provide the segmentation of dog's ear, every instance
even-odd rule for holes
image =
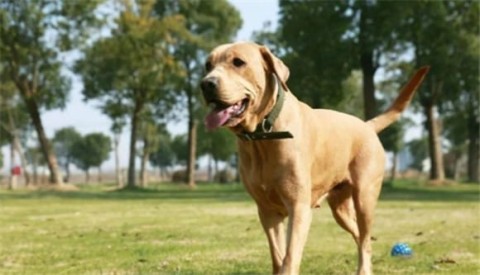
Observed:
[[[290,72],[288,68],[281,60],[271,53],[271,51],[266,47],[261,45],[260,50],[260,51],[264,60],[270,71],[276,75],[279,79],[283,88],[286,90],[288,90],[286,83],[289,77]]]

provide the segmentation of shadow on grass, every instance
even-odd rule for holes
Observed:
[[[215,184],[203,184],[195,189],[189,189],[187,186],[179,184],[160,184],[149,188],[134,188],[116,189],[98,185],[97,187],[87,186],[80,186],[79,190],[73,191],[37,190],[16,190],[12,191],[4,190],[0,191],[0,200],[19,200],[55,198],[63,199],[92,200],[147,200],[151,199],[158,200],[179,200],[177,201],[189,200],[246,201],[250,199],[240,184],[221,185]]]
[[[446,186],[432,186],[419,184],[415,182],[401,181],[398,183],[392,183],[388,182],[384,183],[380,197],[380,200],[389,201],[422,201],[455,202],[480,202],[480,186],[477,184],[457,184]]]
[[[80,186],[79,190],[73,191],[31,190],[18,190],[13,191],[3,190],[0,191],[0,202],[3,200],[20,200],[54,198],[80,200],[144,200],[177,201],[181,202],[191,200],[232,201],[251,201],[249,196],[241,184],[230,184],[226,185],[212,184],[199,184],[196,189],[189,189],[186,185],[176,184],[158,184],[148,188],[120,189],[116,189],[112,186],[96,185]],[[387,201],[415,201],[448,202],[479,202],[480,198],[479,185],[473,184],[458,184],[450,186],[442,186],[438,187],[418,184],[417,182],[405,182],[385,183],[382,189],[380,200]]]

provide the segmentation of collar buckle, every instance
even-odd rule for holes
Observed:
[[[263,120],[261,124],[261,130],[266,133],[270,133],[272,131],[273,127],[273,126],[267,119],[263,119]]]

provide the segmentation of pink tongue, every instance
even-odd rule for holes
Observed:
[[[204,121],[206,126],[209,130],[212,130],[223,125],[228,120],[229,120],[238,108],[237,104],[232,106],[225,108],[227,109],[218,110],[214,109],[206,116]]]

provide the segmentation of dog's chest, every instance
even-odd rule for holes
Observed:
[[[298,161],[269,147],[270,150],[239,150],[240,164],[240,172],[245,188],[259,206],[267,207],[275,210],[281,213],[287,213],[281,198],[282,190],[284,186],[294,182],[295,174],[297,174],[295,163]]]

